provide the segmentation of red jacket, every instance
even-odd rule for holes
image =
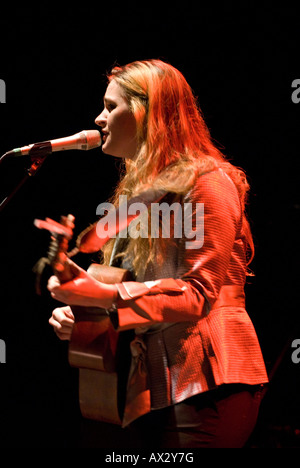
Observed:
[[[147,389],[139,390],[141,399],[134,397],[135,404],[142,405],[142,393],[150,399],[151,409],[162,408],[179,402],[194,395],[227,383],[262,384],[268,381],[265,366],[255,330],[245,308],[244,286],[246,277],[245,251],[242,228],[242,210],[236,187],[227,174],[220,169],[200,176],[194,188],[184,199],[183,203],[204,203],[204,218],[196,225],[204,230],[203,242],[199,242],[198,248],[187,249],[186,238],[176,239],[167,246],[166,260],[163,265],[151,264],[142,278],[137,278],[137,282],[126,282],[117,285],[120,297],[118,304],[118,331],[136,328],[137,339],[132,345],[133,361],[143,361],[147,374]]]

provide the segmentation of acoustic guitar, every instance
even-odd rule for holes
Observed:
[[[79,403],[82,416],[86,418],[121,425],[118,397],[118,384],[119,376],[117,359],[119,343],[119,334],[114,328],[109,317],[104,309],[78,306],[71,306],[75,319],[68,351],[68,357],[70,365],[79,369]],[[45,264],[50,264],[54,273],[62,283],[67,282],[75,277],[68,263],[68,253],[69,242],[73,235],[74,219],[73,215],[62,216],[59,223],[48,218],[44,220],[35,220],[34,224],[41,229],[45,229],[51,232],[51,240],[47,258],[41,258],[35,269],[39,277]],[[99,281],[109,284],[117,283],[131,279],[130,273],[124,269],[97,264],[91,264],[87,271],[92,276]],[[37,282],[37,292],[40,292],[39,287]]]

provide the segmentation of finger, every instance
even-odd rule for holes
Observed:
[[[54,331],[58,337],[62,340],[69,340],[71,339],[72,331],[73,328],[72,325],[63,325],[55,320],[52,316],[51,318],[50,316],[49,323],[53,328]]]
[[[68,333],[72,332],[73,327],[70,323],[69,325],[62,324],[58,322],[52,317],[49,319],[49,323],[53,328],[56,333],[65,333],[70,334]]]
[[[70,306],[65,306],[61,308],[66,316],[73,320],[74,321],[75,319],[74,315]]]
[[[71,340],[72,332],[67,332],[55,331],[56,334],[59,339],[63,341],[69,341]]]
[[[51,291],[57,287],[59,287],[62,285],[56,276],[51,276],[48,281],[47,287],[49,291]]]
[[[70,259],[68,257],[67,262],[69,267],[71,272],[72,272],[73,276],[76,277],[82,274],[85,274],[86,272],[85,270],[75,263]]]
[[[69,306],[66,307],[62,307],[54,309],[52,313],[52,318],[57,322],[62,325],[68,326],[73,326],[74,321],[74,317]]]

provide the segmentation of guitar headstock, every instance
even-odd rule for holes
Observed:
[[[74,216],[69,214],[68,216],[61,216],[59,223],[49,218],[44,220],[34,219],[34,225],[38,228],[48,230],[51,234],[51,240],[48,253],[47,263],[51,265],[54,272],[62,282],[64,282],[70,279],[70,273],[66,269],[67,251],[68,253],[69,242],[73,236],[74,223],[75,219]]]

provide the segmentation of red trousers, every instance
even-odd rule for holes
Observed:
[[[154,411],[138,419],[129,429],[138,447],[144,448],[242,448],[246,443],[254,429],[257,419],[262,394],[261,387],[236,384],[229,384],[208,392],[194,396],[174,406]]]

